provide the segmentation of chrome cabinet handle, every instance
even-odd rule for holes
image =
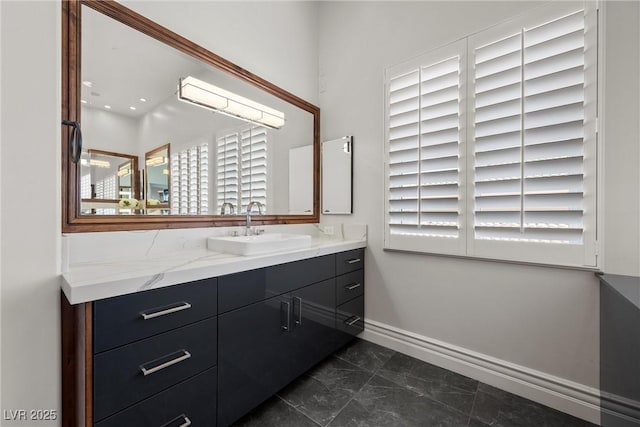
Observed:
[[[143,319],[147,320],[162,316],[173,313],[188,309],[192,307],[190,303],[185,302],[181,302],[175,304],[145,311],[140,313]]]
[[[362,319],[358,316],[353,316],[353,320],[351,320],[349,321],[348,319],[343,322],[349,326],[352,326],[357,322],[361,320]]]
[[[167,423],[162,425],[161,427],[168,427],[172,426],[183,427],[187,427],[192,425],[192,423],[186,415],[182,414],[181,415],[173,419]],[[181,421],[181,423],[179,424],[175,424],[179,421]]]
[[[359,258],[354,258],[356,259],[351,259],[346,261],[346,263],[350,264],[354,264],[359,262],[362,260]]]
[[[361,286],[361,283],[357,283],[350,285],[351,286],[347,285],[345,287],[345,289],[349,290],[353,290]]]
[[[290,329],[290,303],[286,301],[282,301],[281,304],[281,310],[284,305],[286,305],[286,316],[285,314],[286,321],[286,325],[282,325],[282,329],[285,331],[289,331]]]
[[[139,366],[144,376],[147,376],[171,366],[191,358],[191,354],[187,351],[183,349],[176,352]],[[149,368],[145,365],[152,365],[167,358],[168,358],[173,356],[177,354],[181,354],[182,355],[172,359]]]
[[[295,318],[295,324],[301,326],[302,324],[302,307],[303,301],[301,297],[294,297],[294,300],[298,300],[298,308],[299,306],[298,316],[296,320]]]

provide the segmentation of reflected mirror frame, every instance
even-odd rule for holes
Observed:
[[[167,175],[167,186],[169,190],[171,183],[171,173],[170,162],[171,154],[170,143],[166,144],[158,147],[146,152],[144,158],[145,163],[143,171],[144,175],[144,198],[147,202],[150,198],[150,183],[148,171],[147,160],[155,154],[160,153],[166,151],[167,167],[169,171]],[[145,206],[154,209],[168,209],[170,206],[171,200],[170,197],[168,203],[160,203],[157,205],[149,206]]]
[[[138,165],[138,160],[137,156],[127,154],[101,150],[97,149],[88,149],[86,154],[92,155],[92,154],[108,156],[114,157],[118,157],[124,159],[128,159],[123,163],[130,163],[131,165],[132,180],[133,194],[133,198],[139,198],[141,193],[140,192],[139,174]],[[92,198],[88,199],[81,199],[81,201],[95,201],[93,200],[105,201],[118,202],[118,200],[101,199],[95,199]],[[122,165],[118,165],[118,169],[119,167]]]
[[[313,215],[264,215],[254,217],[253,222],[260,225],[275,224],[318,223],[320,215],[320,112],[318,107],[269,82],[139,14],[112,0],[97,1],[77,0],[62,0],[62,119],[81,123],[80,111],[81,77],[81,7],[86,6],[209,65],[228,73],[313,115]],[[194,215],[164,216],[160,215],[122,216],[114,215],[94,216],[80,215],[80,165],[70,161],[70,145],[71,127],[61,126],[62,142],[62,232],[81,232],[135,230],[167,228],[184,228],[245,225],[244,215]]]

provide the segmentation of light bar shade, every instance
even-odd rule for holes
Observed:
[[[157,157],[152,157],[147,159],[145,163],[147,167],[148,166],[150,167],[152,166],[156,166],[164,164],[166,164],[168,160],[168,158],[161,156],[155,156]]]
[[[271,108],[198,79],[190,76],[180,79],[178,96],[179,100],[191,103],[251,122],[261,124],[270,128],[278,129],[284,126],[285,122],[285,117],[284,113]]]

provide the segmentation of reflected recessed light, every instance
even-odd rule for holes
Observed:
[[[111,109],[111,106],[109,105],[105,105],[104,108],[109,109]]]
[[[88,87],[92,87],[92,82],[88,81],[83,81],[82,84]]]
[[[140,98],[138,99],[142,102],[146,102],[147,100],[144,98]]]
[[[136,107],[132,106],[130,106],[129,109],[132,110],[136,110]]]
[[[86,104],[87,102],[87,101],[83,99],[82,98],[81,103]]]

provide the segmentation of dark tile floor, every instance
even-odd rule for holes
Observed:
[[[463,376],[369,342],[358,339],[315,367],[235,424],[237,426],[286,427],[324,426],[335,427],[438,426],[467,427],[563,427],[594,426],[587,422]]]

